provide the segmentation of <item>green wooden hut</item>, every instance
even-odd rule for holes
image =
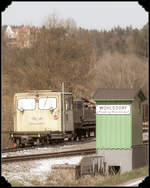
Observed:
[[[104,89],[98,88],[93,95],[93,99],[95,100],[96,104],[96,145],[97,153],[105,156],[106,162],[112,165],[118,166],[122,166],[122,171],[126,171],[138,166],[143,163],[137,162],[136,158],[133,153],[133,149],[137,151],[137,147],[143,145],[142,140],[142,107],[141,103],[146,99],[141,89]],[[128,157],[128,160],[125,159],[124,156]],[[129,167],[127,164],[127,167],[125,163],[129,163]],[[138,149],[139,152],[142,151]]]

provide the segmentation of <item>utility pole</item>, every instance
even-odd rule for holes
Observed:
[[[63,107],[63,128],[62,126],[63,134],[65,132],[65,128],[64,125],[65,127],[64,117],[65,113],[64,115],[64,82],[62,82],[62,99],[63,105],[62,103]]]

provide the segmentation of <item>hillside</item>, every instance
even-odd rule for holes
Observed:
[[[32,44],[30,48],[25,48],[9,47],[7,44],[7,40],[5,36],[5,29],[2,30],[2,131],[13,129],[13,97],[16,92],[22,92],[27,89],[44,89],[61,90],[61,81],[65,82],[65,90],[72,86],[74,97],[86,97],[90,98],[92,93],[97,87],[108,88],[137,88],[141,87],[146,95],[148,90],[148,23],[140,30],[131,27],[124,29],[118,27],[109,31],[87,30],[70,26],[68,27],[60,25],[56,27],[49,25],[46,27],[44,26],[40,28],[40,32],[38,32],[37,39],[32,41]],[[2,134],[2,146],[5,147],[10,145],[7,134]]]

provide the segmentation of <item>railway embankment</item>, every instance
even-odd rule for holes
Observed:
[[[70,165],[74,166],[78,164],[82,157],[76,157],[78,156],[75,157],[59,159],[54,159],[46,160],[46,159],[39,161],[41,160],[30,162],[32,161],[20,162],[16,163],[16,165],[12,165],[9,163],[4,167],[2,168],[5,168],[5,173],[1,174],[5,177],[6,180],[10,182],[12,186],[80,186],[99,186],[97,187],[104,186],[116,186],[125,185],[127,181],[131,181],[135,179],[148,176],[148,166],[142,167],[144,168],[134,169],[133,171],[124,173],[120,175],[119,174],[111,176],[103,176],[98,174],[94,176],[87,175],[80,178],[76,180],[74,179],[70,179],[69,177],[72,177],[68,174],[66,174],[66,178],[68,176],[68,180],[65,179],[60,177],[59,174],[52,174],[51,172],[52,168],[51,167],[56,163],[60,165],[67,163]],[[13,174],[9,172],[13,169]],[[18,174],[18,170],[19,168],[19,172]]]

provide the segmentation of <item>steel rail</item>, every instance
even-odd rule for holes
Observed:
[[[28,160],[35,160],[39,159],[52,158],[65,157],[79,155],[85,155],[92,154],[96,153],[96,148],[89,148],[91,149],[86,149],[74,150],[68,151],[58,152],[50,153],[34,154],[30,155],[16,156],[6,157],[2,157],[2,163],[11,162],[25,161]]]
[[[30,147],[22,148],[16,148],[10,147],[12,148],[6,148],[2,149],[2,153],[13,152],[19,151],[23,150],[34,149],[34,147]]]

